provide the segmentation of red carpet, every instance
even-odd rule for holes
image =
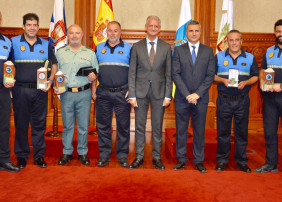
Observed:
[[[270,174],[259,174],[253,173],[249,174],[238,171],[227,171],[223,172],[209,171],[205,175],[193,170],[174,171],[172,170],[160,171],[153,169],[143,169],[133,170],[118,168],[111,168],[56,166],[50,166],[45,169],[41,169],[33,165],[29,165],[19,173],[0,172],[0,201],[104,201],[206,201],[281,201],[282,187],[282,173]]]
[[[205,132],[205,159],[216,159],[217,139],[217,130],[215,129],[206,129]],[[166,155],[174,159],[176,158],[176,129],[174,128],[166,128],[165,131],[165,145]],[[188,131],[188,135],[189,133],[192,137],[187,138],[187,155],[188,159],[193,159],[193,150],[192,152],[193,144],[193,129],[189,127]],[[231,151],[229,156],[230,160],[234,155],[234,142],[231,142]]]
[[[49,137],[45,136],[46,147],[45,156],[62,156],[63,150],[62,138],[60,137],[55,138],[53,137]],[[99,157],[98,138],[98,136],[89,135],[88,138],[88,157]],[[73,156],[78,156],[77,150],[77,129],[75,126],[75,130],[73,142],[73,147],[74,149]],[[46,130],[45,134],[49,133],[48,132],[53,130],[52,126],[49,126]],[[58,131],[63,131],[63,126],[59,126],[58,129]],[[96,128],[90,126],[89,129],[89,131],[91,131]]]

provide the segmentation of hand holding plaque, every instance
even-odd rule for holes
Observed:
[[[15,68],[14,64],[10,61],[6,61],[3,65],[3,84],[14,84],[14,80],[16,71]]]
[[[37,89],[39,89],[43,90],[47,89],[47,67],[49,63],[49,62],[50,61],[46,60],[44,67],[39,68],[37,71]]]
[[[274,84],[275,71],[271,68],[267,68],[269,69],[263,70],[262,86],[263,89],[261,90],[266,91],[271,91]]]

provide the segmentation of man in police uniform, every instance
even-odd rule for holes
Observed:
[[[250,174],[251,170],[247,165],[246,149],[248,141],[248,128],[249,106],[250,102],[248,93],[251,85],[258,81],[258,67],[255,59],[253,55],[244,51],[241,49],[242,39],[241,33],[237,30],[232,30],[227,34],[228,50],[220,52],[216,55],[216,71],[215,80],[218,84],[217,113],[217,129],[218,133],[217,158],[217,162],[216,171],[223,171],[227,163],[230,152],[230,146],[231,128],[232,116],[234,119],[235,149],[234,160],[237,161],[237,168]],[[235,71],[238,76],[237,83],[236,87],[231,86],[230,76],[231,71]]]
[[[11,103],[10,92],[10,88],[14,86],[14,84],[3,84],[3,65],[6,61],[9,55],[11,48],[11,43],[9,39],[0,33],[0,110],[1,114],[0,119],[0,170],[6,170],[10,172],[18,172],[20,169],[13,164],[10,160],[10,149],[9,142],[10,130],[9,132],[10,120]],[[1,24],[1,17],[0,19],[0,26]]]
[[[98,131],[98,141],[100,157],[98,161],[97,165],[101,167],[107,165],[110,160],[111,151],[112,149],[111,126],[113,113],[113,109],[115,110],[117,130],[116,154],[118,158],[119,164],[123,167],[128,167],[128,162],[127,158],[129,151],[130,127],[130,113],[131,105],[127,102],[128,86],[128,78],[129,64],[131,45],[125,42],[120,39],[121,31],[121,27],[119,22],[113,21],[108,23],[107,28],[107,33],[108,41],[99,44],[96,49],[96,53],[99,64],[99,86],[97,87],[97,91],[93,98],[94,100],[96,97],[96,119]]]
[[[57,71],[57,61],[50,45],[47,41],[37,36],[37,33],[39,29],[39,19],[37,15],[33,13],[29,13],[23,16],[23,26],[24,32],[23,34],[12,38],[12,45],[11,58],[15,64],[16,72],[16,81],[15,86],[12,90],[13,98],[13,106],[16,132],[15,135],[15,152],[18,161],[17,165],[21,168],[25,168],[30,151],[28,141],[28,134],[29,122],[31,125],[32,130],[31,134],[34,156],[34,164],[40,167],[45,168],[47,165],[43,158],[46,146],[44,136],[46,126],[47,104],[48,91],[52,84],[54,76]],[[51,68],[48,68],[48,72],[52,71],[47,82],[47,88],[44,90],[37,89],[37,69],[43,67],[46,60],[51,64]]]
[[[62,139],[64,147],[63,151],[63,155],[58,162],[59,165],[64,165],[72,159],[73,147],[72,143],[73,139],[75,123],[75,116],[77,121],[78,140],[77,151],[79,155],[78,157],[82,164],[89,166],[90,162],[87,156],[88,150],[88,129],[90,112],[91,102],[91,94],[90,83],[97,79],[93,72],[95,67],[98,71],[98,63],[94,51],[82,45],[81,42],[83,35],[82,28],[75,24],[69,27],[67,33],[69,45],[59,49],[56,54],[59,69],[65,77],[66,91],[61,96],[61,107],[63,123],[64,126]],[[79,76],[77,76],[79,69],[87,66],[88,72]],[[92,85],[95,87],[96,82]]]
[[[266,163],[260,167],[253,170],[258,173],[274,172],[278,172],[277,163],[278,165],[278,137],[277,133],[279,120],[279,116],[282,117],[282,19],[280,19],[275,23],[274,28],[275,35],[277,42],[277,44],[267,49],[262,62],[260,74],[260,84],[262,92],[263,90],[263,70],[268,68],[272,68],[275,72],[274,79],[274,84],[270,92],[263,92],[263,115],[265,136],[266,146]]]

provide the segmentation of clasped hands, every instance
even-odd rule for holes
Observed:
[[[186,97],[186,99],[188,102],[189,103],[196,105],[197,103],[197,101],[200,97],[198,94],[194,93],[189,95]]]

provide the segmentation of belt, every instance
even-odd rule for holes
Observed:
[[[89,89],[90,88],[90,84],[87,84],[81,87],[79,87],[67,88],[67,91],[72,92],[78,92]]]
[[[112,92],[119,92],[123,90],[127,90],[128,88],[128,84],[126,84],[120,87],[114,88],[109,88],[104,86],[100,84],[99,83],[99,87],[100,87],[104,90],[106,90]]]
[[[16,87],[31,88],[37,88],[37,84],[35,83],[20,83],[16,82],[15,85]]]
[[[234,100],[232,101],[238,100],[242,98],[247,95],[248,95],[248,93],[244,93],[237,95],[232,95],[226,94],[220,91],[219,92],[218,94],[222,95],[223,97],[229,99],[230,100]]]

